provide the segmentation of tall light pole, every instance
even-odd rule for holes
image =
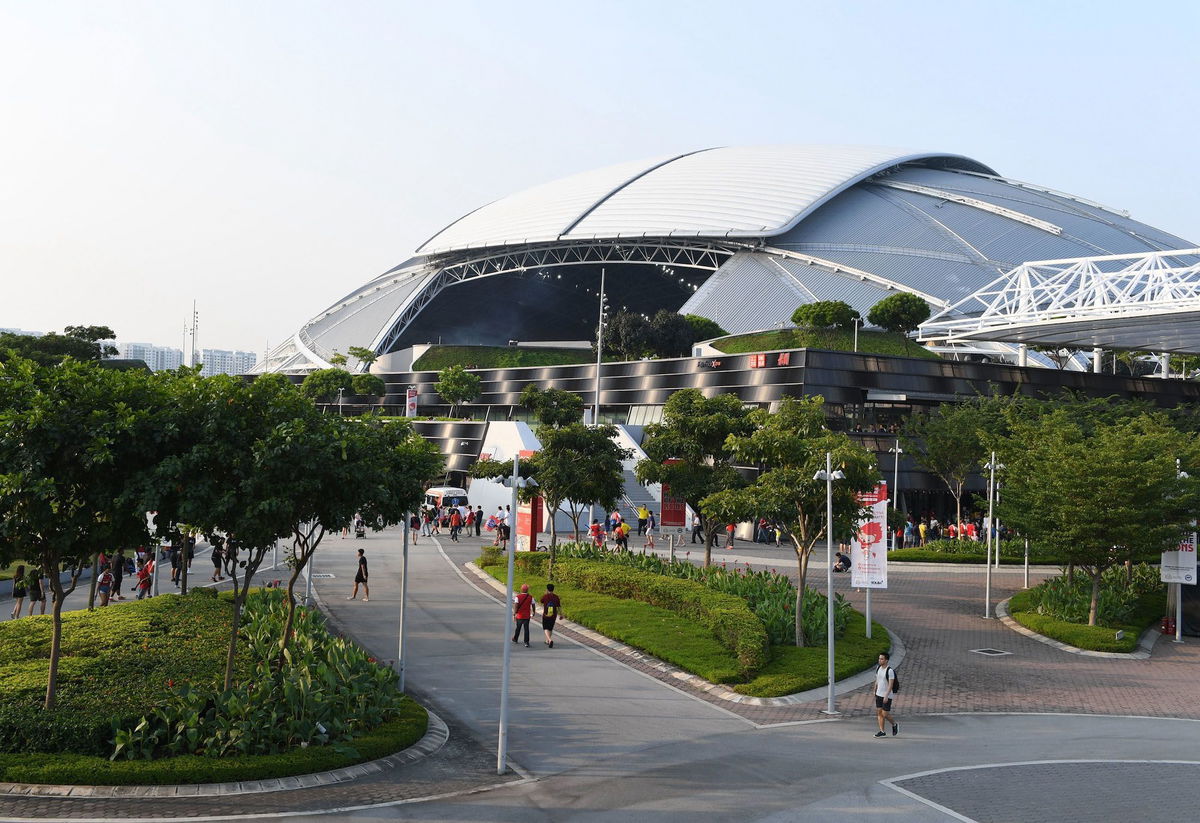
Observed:
[[[827,664],[827,707],[824,713],[832,715],[837,714],[834,691],[835,675],[834,606],[833,575],[833,514],[832,481],[844,479],[845,475],[842,471],[832,471],[832,453],[826,452],[826,469],[815,473],[813,480],[825,480],[827,495],[826,527],[827,537]]]
[[[405,512],[403,525],[400,610],[398,634],[398,686],[401,693],[405,693],[406,667],[406,626],[405,619],[406,615],[409,551],[410,513]]]
[[[893,476],[893,488],[891,492],[892,509],[893,513],[897,511],[898,495],[898,465],[899,457],[903,452],[898,437],[893,448],[887,450],[894,455]],[[896,548],[896,539],[894,530],[891,535],[891,546],[894,551]]]
[[[601,268],[598,317],[597,338],[597,355],[594,382],[594,397],[592,423],[593,426],[599,425],[599,417],[601,382],[602,348],[607,306],[605,296],[605,285],[606,269]],[[594,518],[594,501],[589,506],[589,528]]]
[[[1176,609],[1175,622],[1175,637],[1173,642],[1178,643],[1182,643],[1182,626],[1183,622],[1182,607],[1182,583],[1176,581],[1175,586],[1175,605]],[[1191,476],[1181,469],[1179,459],[1176,459],[1177,477],[1179,480],[1187,479]]]
[[[995,452],[992,450],[990,462],[983,467],[989,471],[988,496],[988,511],[986,571],[985,582],[985,618],[991,619],[991,579],[992,575],[991,554],[991,548],[992,542],[991,535],[994,518],[994,507],[995,473],[997,469],[1004,469],[1003,465],[997,462]]]
[[[857,353],[858,347],[858,335],[859,327],[862,325],[863,321],[861,317],[856,317],[851,319],[854,327],[853,338],[853,351]]]
[[[508,701],[511,664],[511,646],[510,637],[514,628],[513,592],[514,564],[514,557],[516,549],[515,532],[515,522],[518,510],[518,488],[537,485],[534,479],[525,480],[519,477],[519,454],[514,453],[512,475],[502,481],[503,485],[512,488],[510,513],[507,523],[509,534],[507,550],[508,559],[507,566],[508,570],[506,592],[506,625],[503,649],[503,666],[497,761],[497,774],[504,774],[506,770],[507,737],[508,729]]]

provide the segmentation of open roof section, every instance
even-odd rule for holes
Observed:
[[[785,232],[830,198],[865,178],[900,164],[917,163],[995,174],[989,167],[958,154],[916,153],[885,147],[814,145],[715,147],[693,153],[623,164],[568,177],[511,195],[471,212],[431,238],[418,251],[423,254],[439,254],[458,250],[568,239],[600,239],[630,237],[766,237]]]

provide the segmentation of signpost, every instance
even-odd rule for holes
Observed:
[[[871,516],[856,531],[852,539],[851,582],[853,588],[866,588],[866,636],[869,640],[872,636],[871,609],[871,590],[875,588],[887,589],[887,552],[886,548],[888,488],[885,482],[880,484],[873,491],[857,495],[861,506],[870,506]]]
[[[1160,563],[1160,576],[1163,583],[1175,584],[1175,603],[1176,607],[1175,624],[1175,642],[1182,642],[1182,585],[1195,585],[1197,581],[1197,533],[1191,532],[1186,534],[1175,551],[1162,552]]]

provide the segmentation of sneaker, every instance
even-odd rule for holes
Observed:
[[[894,737],[898,734],[898,725],[894,723],[893,723],[891,727],[891,732]]]
[[[883,731],[879,731],[873,736],[876,738],[881,738],[886,736],[885,732]]]
[[[365,597],[364,596],[363,602],[369,602],[369,598]]]
[[[553,648],[554,646],[554,642],[552,639],[548,644],[549,648]]]
[[[531,647],[529,646],[531,645],[527,642],[523,645],[527,648]]]
[[[352,600],[356,599],[355,598],[351,596],[349,596],[346,598],[348,601]]]

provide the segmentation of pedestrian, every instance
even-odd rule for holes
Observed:
[[[598,519],[594,519],[588,530],[589,536],[595,546],[599,547],[603,547],[605,540],[605,534],[603,528],[601,527]]]
[[[212,545],[211,557],[211,561],[214,568],[213,573],[210,577],[210,581],[215,582],[221,582],[224,578],[222,574],[223,550],[223,539],[217,535],[210,535],[209,540]]]
[[[615,529],[615,542],[617,550],[626,552],[629,550],[628,543],[628,536],[633,529],[627,522],[619,522]]]
[[[13,578],[13,582],[12,597],[14,601],[14,605],[9,616],[13,619],[21,617],[21,611],[28,592],[26,581],[26,568],[23,564],[16,567]]]
[[[513,609],[516,625],[512,640],[513,644],[518,642],[518,635],[524,630],[524,646],[529,648],[529,626],[532,615],[536,609],[533,598],[529,593],[529,584],[521,584],[520,593],[514,597]]]
[[[409,518],[408,528],[410,529],[412,544],[416,546],[421,524],[421,518],[416,514],[412,514]]]
[[[137,599],[141,600],[150,595],[153,570],[155,561],[152,559],[145,559],[141,565],[137,573]]]
[[[462,515],[458,509],[454,507],[450,516],[450,539],[454,542],[458,542],[459,538],[459,534],[463,525]]]
[[[884,652],[879,655],[875,681],[875,701],[879,731],[874,736],[878,738],[885,737],[885,722],[890,723],[892,736],[898,735],[898,726],[891,713],[896,682],[894,669],[889,666],[890,656],[889,652]]]
[[[656,531],[658,527],[658,521],[655,512],[651,510],[648,512],[647,529],[650,533]]]
[[[542,625],[545,637],[545,645],[549,648],[553,648],[554,644],[552,635],[555,623],[561,612],[561,599],[554,591],[555,587],[553,583],[547,583],[545,594],[539,599],[542,606]]]
[[[637,533],[639,536],[644,534],[646,530],[649,517],[649,510],[644,504],[639,506],[636,511],[637,515]]]
[[[100,598],[99,606],[104,607],[108,605],[110,600],[110,595],[113,582],[113,574],[109,563],[105,563],[101,568],[97,583],[97,592]]]
[[[369,602],[368,571],[368,565],[363,549],[357,549],[358,563],[352,593],[346,600],[354,600],[357,596],[360,584],[363,589],[363,602]]]
[[[483,508],[480,504],[477,508],[475,512],[474,528],[476,538],[481,537],[481,533],[483,522],[485,518],[484,515]]]
[[[173,540],[168,551],[171,564],[171,581],[177,588],[180,586],[181,568],[181,553],[179,545]],[[102,559],[100,565],[104,564]]]
[[[730,523],[726,526],[727,540],[725,547],[728,550],[734,548],[735,536],[734,537],[735,530],[735,524]]]
[[[693,544],[703,542],[702,535],[702,526],[701,521],[698,515],[694,515],[692,519],[691,542]]]
[[[427,507],[422,509],[421,515],[422,523],[422,535],[427,536],[432,536],[432,515]]]
[[[124,600],[122,593],[122,584],[125,571],[125,558],[123,549],[118,549],[114,557],[111,568],[113,577],[111,595],[114,600]]]

